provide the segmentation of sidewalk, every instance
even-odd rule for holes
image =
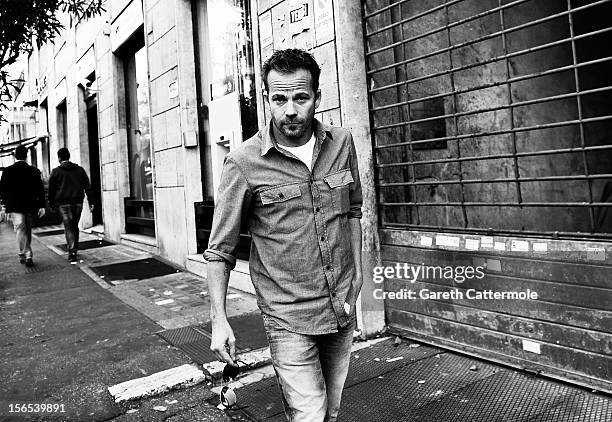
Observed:
[[[209,352],[208,295],[205,279],[167,264],[148,253],[125,246],[102,242],[95,236],[82,234],[81,262],[71,266],[66,260],[63,234],[52,228],[42,228],[33,243],[36,267],[28,270],[17,262],[12,229],[0,224],[0,325],[3,335],[0,345],[0,405],[0,420],[24,420],[18,418],[4,419],[9,403],[64,403],[67,411],[56,420],[135,421],[285,421],[273,371],[269,365],[243,373],[239,379],[231,384],[237,395],[237,407],[226,412],[217,409],[219,385],[200,380],[197,385],[149,397],[115,403],[114,399],[131,396],[126,385],[136,384],[142,390],[142,380],[176,368],[203,368],[215,379],[222,367]],[[612,398],[578,388],[404,339],[400,341],[388,337],[354,344],[339,420],[350,422],[370,421],[485,422],[608,422],[612,421]],[[270,362],[254,297],[247,293],[231,290],[228,296],[228,310],[243,356],[258,366]],[[55,420],[47,415],[30,415],[32,420]]]
[[[149,375],[185,364],[190,361],[181,351],[171,347],[155,334],[163,328],[119,299],[108,290],[97,284],[77,266],[69,264],[66,259],[44,246],[34,237],[33,244],[35,268],[27,268],[18,262],[13,231],[9,225],[0,223],[0,332],[0,421],[17,420],[105,421],[123,415],[129,406],[115,403],[108,392],[108,387],[121,382]],[[10,404],[61,404],[66,413],[10,413]],[[229,420],[222,412],[212,406],[202,408],[208,420],[217,421]],[[199,402],[211,395],[209,389],[201,389]],[[53,244],[53,236],[38,238]],[[137,253],[121,249],[125,253]]]

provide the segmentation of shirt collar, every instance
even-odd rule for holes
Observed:
[[[274,148],[278,150],[278,145],[272,134],[272,122],[270,121],[263,131],[262,136],[262,141],[261,156],[264,156],[270,149]],[[317,134],[316,135],[315,143],[318,139],[321,143],[328,137],[332,140],[331,131],[331,127],[323,123],[316,119],[313,119],[314,130],[313,134]]]

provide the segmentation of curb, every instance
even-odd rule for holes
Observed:
[[[159,395],[168,391],[186,387],[190,387],[205,381],[206,377],[205,373],[194,365],[188,364],[187,364],[156,373],[149,376],[131,380],[109,387],[108,391],[116,403],[139,399],[155,395]]]

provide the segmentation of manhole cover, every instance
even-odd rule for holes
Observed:
[[[125,280],[131,280],[135,279],[139,280],[176,273],[181,271],[154,258],[142,259],[114,264],[91,267],[92,270],[110,284],[114,281]]]
[[[210,349],[210,338],[200,331],[193,327],[186,327],[176,329],[168,330],[158,333],[158,335],[170,344],[182,350],[198,364],[202,364],[218,360],[216,356]]]

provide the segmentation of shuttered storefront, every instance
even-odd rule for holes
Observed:
[[[385,299],[386,321],[393,330],[438,345],[612,392],[612,167],[612,39],[612,1],[542,0],[363,0],[368,83],[382,247],[383,265],[409,264],[436,267],[484,267],[484,278],[465,279],[435,271],[416,282],[397,274],[385,281],[385,291],[459,292],[460,296],[413,300]],[[502,292],[535,292],[539,299],[467,299],[468,290]]]

